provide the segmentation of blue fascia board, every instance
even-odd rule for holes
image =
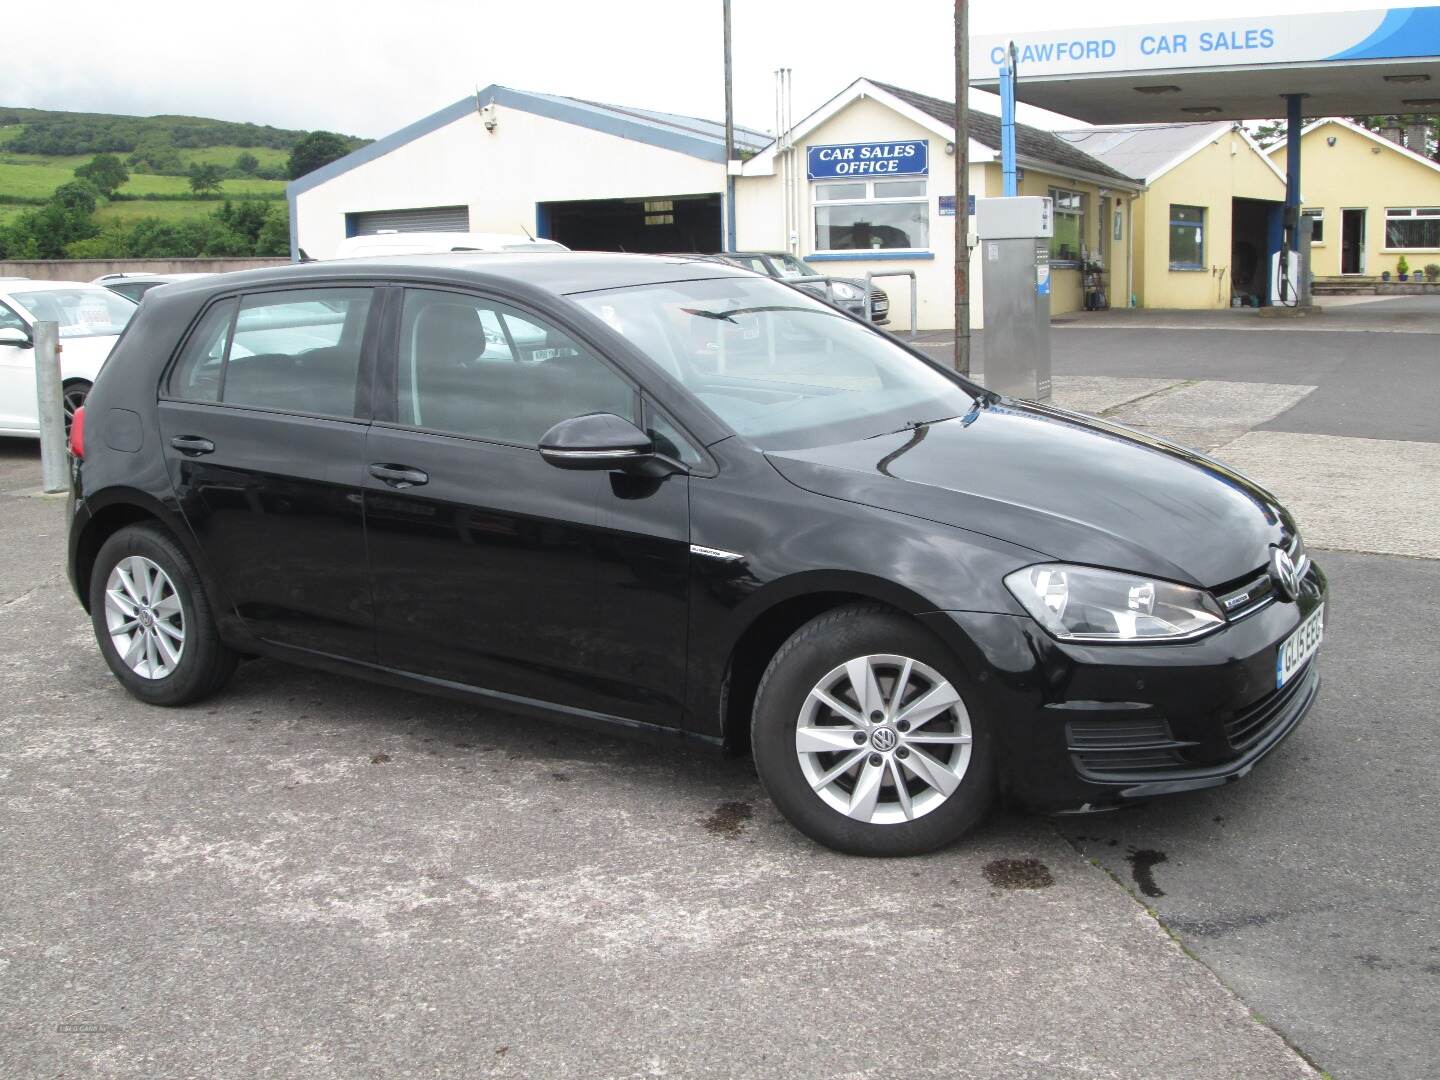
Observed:
[[[933,252],[903,251],[887,251],[881,250],[856,253],[830,253],[808,254],[802,257],[807,262],[897,260],[932,260],[936,258]]]
[[[483,105],[493,103],[722,164],[726,158],[723,142],[693,134],[668,130],[662,125],[571,100],[491,85],[289,183],[286,189],[292,208],[292,250],[294,246],[294,204],[297,196],[323,183],[376,159],[478,110]]]
[[[645,120],[638,116],[617,114],[604,107],[553,96],[493,87],[498,92],[495,100],[503,105],[619,137],[652,145],[702,159],[722,163],[726,160],[723,141],[695,133],[671,130],[661,124]]]

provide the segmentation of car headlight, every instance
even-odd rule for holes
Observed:
[[[1162,641],[1196,637],[1223,625],[1226,620],[1211,594],[1195,588],[1136,575],[1067,564],[1042,564],[1015,571],[1003,579],[1010,592],[1049,633],[1062,640],[1083,642]]]
[[[833,282],[832,287],[833,295],[840,300],[852,301],[862,299],[865,295],[863,289],[845,282]]]

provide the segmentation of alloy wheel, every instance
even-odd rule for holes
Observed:
[[[960,787],[972,757],[973,734],[968,711],[954,686],[934,669],[915,659],[898,655],[878,654],[854,658],[834,668],[813,687],[801,709],[794,742],[801,770],[812,789],[831,808],[855,820],[873,824],[894,824],[914,820],[937,809]]]
[[[71,385],[64,388],[62,400],[65,431],[69,433],[75,412],[84,404],[90,388],[84,385]]]
[[[132,555],[120,560],[112,570],[106,582],[105,617],[112,644],[123,663],[139,676],[149,679],[161,679],[171,674],[180,663],[185,644],[185,624],[183,607],[173,582],[158,564],[144,556]]]

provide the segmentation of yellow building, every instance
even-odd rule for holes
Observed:
[[[952,328],[954,308],[955,104],[873,80],[859,79],[801,121],[778,140],[746,161],[736,184],[737,250],[790,251],[820,272],[853,277],[897,271],[913,271],[920,329]],[[1055,236],[1051,244],[1051,313],[1060,314],[1103,302],[1122,305],[1128,295],[1129,205],[1141,184],[1047,131],[1017,123],[1017,157],[1021,195],[1047,195],[1055,200]],[[971,110],[968,184],[973,199],[1001,195],[1000,124],[995,116]],[[865,155],[905,154],[903,172],[841,175],[823,167],[826,154],[836,151]],[[892,328],[908,329],[911,280],[887,276],[876,283],[890,294]],[[983,285],[979,249],[974,247],[970,259],[972,325],[981,326],[983,309]],[[974,217],[969,234],[974,245]]]
[[[1310,270],[1316,279],[1346,276],[1378,277],[1385,271],[1397,274],[1399,258],[1405,257],[1412,273],[1422,272],[1425,264],[1440,264],[1440,164],[1346,119],[1329,118],[1310,123],[1301,132],[1302,212],[1314,222]],[[1287,156],[1284,141],[1268,151],[1272,160],[1283,168]]]
[[[1221,122],[1094,127],[1056,133],[1071,144],[1146,185],[1134,206],[1133,296],[1140,307],[1200,309],[1271,303],[1272,258],[1280,247],[1285,181],[1284,175],[1240,124]]]

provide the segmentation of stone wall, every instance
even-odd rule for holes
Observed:
[[[104,274],[131,272],[164,274],[181,273],[219,273],[284,265],[290,262],[288,258],[253,258],[100,259],[90,260],[0,260],[0,277],[23,277],[37,280],[90,281]]]

